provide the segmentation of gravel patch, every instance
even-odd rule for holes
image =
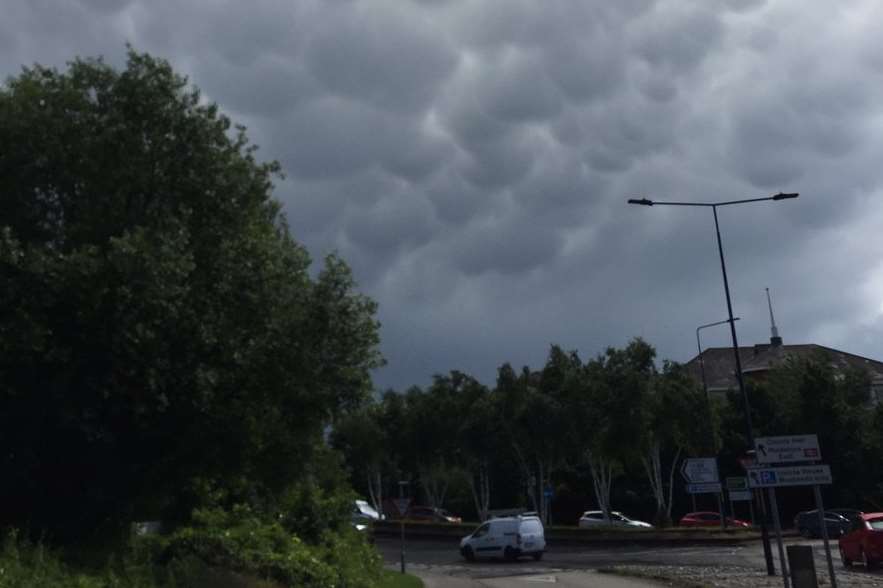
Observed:
[[[769,577],[765,572],[753,568],[730,566],[670,566],[648,565],[618,565],[604,568],[598,571],[658,580],[675,588],[783,588],[783,582],[780,576]],[[835,569],[838,588],[883,588],[883,574],[879,572],[866,572],[859,567],[854,570]],[[816,569],[820,586],[830,586],[827,569]]]

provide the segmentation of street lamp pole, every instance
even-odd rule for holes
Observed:
[[[704,360],[700,337],[700,331],[703,329],[724,324],[730,322],[730,319],[701,325],[696,328],[696,337],[698,354],[707,414],[709,451],[714,451],[716,454],[714,439],[714,433],[712,424],[712,413],[711,404],[704,365]],[[721,524],[723,530],[727,527],[726,518],[723,507],[725,502],[722,492],[717,496],[718,506],[718,510],[721,514]],[[733,321],[740,320],[739,317],[735,317]],[[695,509],[695,498],[694,500],[694,511]]]
[[[751,416],[749,399],[744,384],[738,343],[726,269],[717,215],[717,207],[764,201],[774,201],[797,198],[799,193],[779,193],[772,196],[712,203],[700,202],[666,201],[655,201],[644,198],[627,200],[629,204],[652,206],[656,205],[702,207],[711,208],[713,212],[718,249],[720,258],[728,313],[728,321],[730,325],[733,349],[736,367],[736,376],[740,394],[743,400],[747,442],[750,450],[754,445],[753,425]],[[761,522],[764,552],[768,574],[774,576],[775,572],[766,523],[766,515],[764,511]]]
[[[704,394],[705,394],[706,402],[710,418],[710,403],[709,394],[704,366],[704,361],[700,338],[700,330],[711,327],[729,323],[729,319],[719,321],[702,325],[696,328],[696,332],[697,348]],[[735,317],[732,321],[738,321],[741,317]]]

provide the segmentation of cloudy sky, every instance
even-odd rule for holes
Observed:
[[[491,384],[501,362],[540,367],[552,342],[588,357],[640,335],[658,348],[659,356],[685,362],[696,353],[695,327],[727,317],[710,209],[628,206],[628,197],[706,201],[759,197],[781,192],[800,192],[800,199],[729,207],[719,211],[741,343],[767,342],[770,330],[764,287],[772,291],[777,322],[786,343],[817,343],[883,360],[883,4],[875,0],[839,2],[704,0],[4,0],[0,29],[0,75],[15,75],[23,64],[61,65],[74,56],[99,56],[122,65],[127,43],[168,60],[235,120],[247,125],[264,158],[279,160],[288,177],[276,187],[295,233],[317,259],[335,249],[351,264],[363,290],[379,302],[386,367],[375,376],[381,387],[428,383],[432,374],[459,368]],[[725,327],[703,331],[706,345],[727,344]]]

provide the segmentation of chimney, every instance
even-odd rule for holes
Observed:
[[[771,323],[771,332],[770,345],[773,347],[778,347],[782,345],[782,338],[779,336],[774,317],[773,312],[769,290],[769,288],[766,288],[766,293],[767,297]]]

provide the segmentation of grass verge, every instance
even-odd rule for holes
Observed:
[[[411,574],[403,574],[399,572],[390,570],[384,570],[380,581],[379,588],[422,588],[424,585],[421,579]]]

